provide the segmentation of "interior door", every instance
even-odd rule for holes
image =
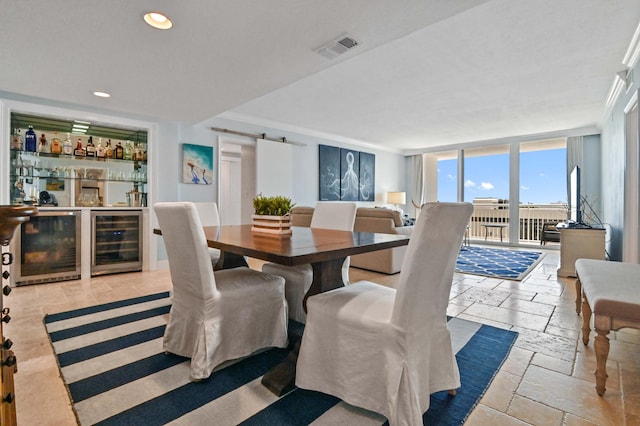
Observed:
[[[241,157],[239,152],[229,151],[222,150],[220,161],[220,192],[219,209],[221,225],[239,225],[242,221],[241,214],[242,176]]]

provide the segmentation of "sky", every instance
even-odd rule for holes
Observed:
[[[562,202],[567,203],[566,166],[566,148],[550,150],[525,152],[520,154],[520,204],[544,204]],[[509,199],[509,154],[499,154],[497,155],[472,157],[465,159],[465,201],[471,201],[475,198],[488,197]],[[456,201],[457,159],[438,161],[438,200],[443,201]]]

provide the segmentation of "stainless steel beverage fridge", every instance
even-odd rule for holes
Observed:
[[[142,211],[91,211],[92,222],[92,255],[91,272],[92,276],[110,273],[125,272],[142,270]]]
[[[81,234],[81,221],[80,210],[41,211],[21,225],[15,240],[19,261],[15,266],[15,285],[35,284],[67,280],[80,279],[81,275]]]

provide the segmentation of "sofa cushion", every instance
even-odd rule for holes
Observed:
[[[393,220],[394,226],[399,227],[404,226],[404,224],[399,212],[399,211],[391,209],[381,208],[367,208],[361,207],[357,209],[356,217],[390,218]]]
[[[395,230],[397,234],[404,235],[409,237],[412,235],[413,227],[414,226],[404,226],[402,227],[397,227]]]
[[[312,207],[301,206],[297,206],[292,208],[290,215],[291,216],[292,226],[310,227],[311,222],[314,210],[314,208]]]

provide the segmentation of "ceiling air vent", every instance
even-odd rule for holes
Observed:
[[[338,56],[357,46],[359,42],[351,36],[343,35],[338,38],[326,44],[315,50],[319,54],[329,59],[333,59]]]

